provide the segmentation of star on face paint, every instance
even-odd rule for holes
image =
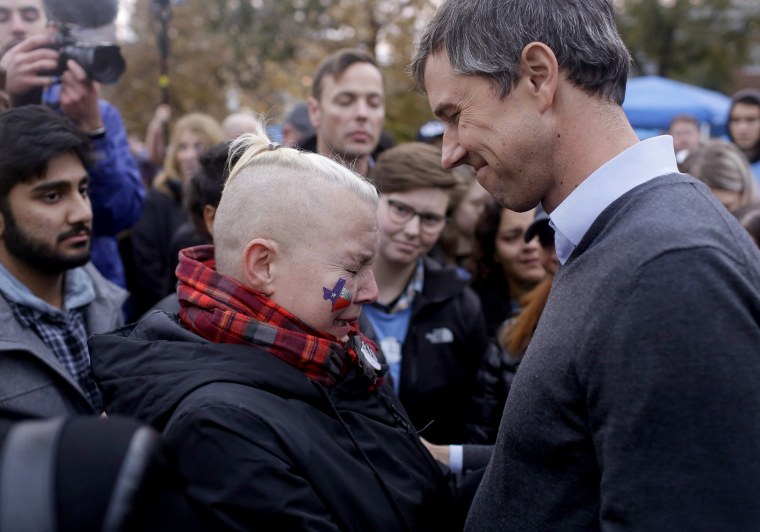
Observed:
[[[323,287],[323,299],[332,301],[332,311],[335,312],[347,307],[351,304],[353,293],[344,287],[346,280],[341,278],[337,282],[333,289],[331,290],[327,288]]]

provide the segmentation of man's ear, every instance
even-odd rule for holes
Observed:
[[[544,112],[552,105],[557,87],[559,72],[557,60],[553,51],[543,43],[537,42],[532,42],[525,46],[521,54],[520,63],[520,76],[526,78],[532,91],[538,99],[540,113]]]
[[[275,264],[278,257],[278,248],[276,242],[268,239],[255,239],[248,243],[243,253],[243,273],[245,280],[250,287],[257,291],[262,293],[267,296],[271,296],[274,290],[275,274],[276,269]]]
[[[308,112],[310,120],[312,125],[315,129],[319,127],[321,112],[319,102],[313,97],[308,97]]]

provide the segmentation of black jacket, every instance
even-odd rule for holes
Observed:
[[[489,343],[479,300],[474,293],[452,268],[444,268],[432,259],[424,257],[425,274],[423,292],[417,295],[414,301],[407,335],[403,344],[399,389],[399,396],[413,423],[421,431],[420,435],[434,443],[493,443],[476,438],[467,428],[478,368]],[[360,318],[360,328],[370,338],[375,340],[375,333],[368,319],[363,314]]]
[[[179,474],[174,454],[154,430],[128,418],[91,416],[66,416],[43,419],[31,418],[3,408],[0,412],[0,485],[13,488],[0,490],[0,532],[15,532],[21,530],[29,532],[91,532],[109,530],[125,532],[163,532],[176,529],[187,532],[212,530],[208,511],[187,496],[185,483]]]
[[[179,325],[174,316],[157,311],[147,315],[139,324],[91,339],[94,372],[103,389],[107,412],[133,415],[163,431],[178,452],[182,473],[189,479],[191,495],[212,507],[221,528],[248,530],[459,530],[463,524],[452,517],[451,493],[439,467],[419,441],[388,386],[369,392],[363,377],[353,374],[331,389],[307,378],[301,371],[262,350],[250,346],[210,343]]]
[[[182,193],[180,184],[174,180],[166,182],[172,193],[171,197],[155,188],[151,189],[147,192],[142,216],[130,232],[131,255],[125,259],[128,275],[128,287],[133,296],[134,317],[138,317],[170,292],[170,277],[173,273],[172,267],[176,265],[176,258],[171,257],[171,243],[176,230],[189,219],[181,204]]]
[[[509,292],[508,284],[501,273],[497,273],[488,278],[473,281],[471,285],[472,288],[479,298],[485,318],[486,326],[486,332],[490,338],[496,338],[500,327],[504,324],[504,322],[513,316],[515,312],[511,299],[507,295]]]

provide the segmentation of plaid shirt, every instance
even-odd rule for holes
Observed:
[[[103,404],[101,394],[92,376],[90,369],[90,361],[87,343],[88,336],[85,324],[84,308],[73,309],[54,314],[44,312],[9,300],[9,304],[17,321],[23,326],[29,328],[36,333],[46,346],[50,348],[58,360],[79,385],[90,403],[97,412],[102,411]]]

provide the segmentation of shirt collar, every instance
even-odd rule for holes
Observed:
[[[586,179],[550,214],[550,224],[555,231],[555,247],[560,264],[564,264],[597,217],[613,202],[630,190],[658,176],[678,172],[671,136],[664,135],[644,140],[634,145],[607,162]]]
[[[404,311],[411,307],[417,295],[422,293],[424,286],[424,278],[425,274],[424,261],[420,258],[414,273],[405,288],[396,300],[392,302],[388,305],[384,305],[376,301],[372,305],[380,309],[387,314],[393,314]]]
[[[89,305],[95,298],[95,288],[92,280],[84,268],[80,267],[66,271],[64,281],[64,310],[69,310]],[[0,263],[0,292],[7,299],[23,306],[35,309],[46,314],[58,314],[62,311],[50,305],[35,295],[23,284],[14,277],[4,266]]]

